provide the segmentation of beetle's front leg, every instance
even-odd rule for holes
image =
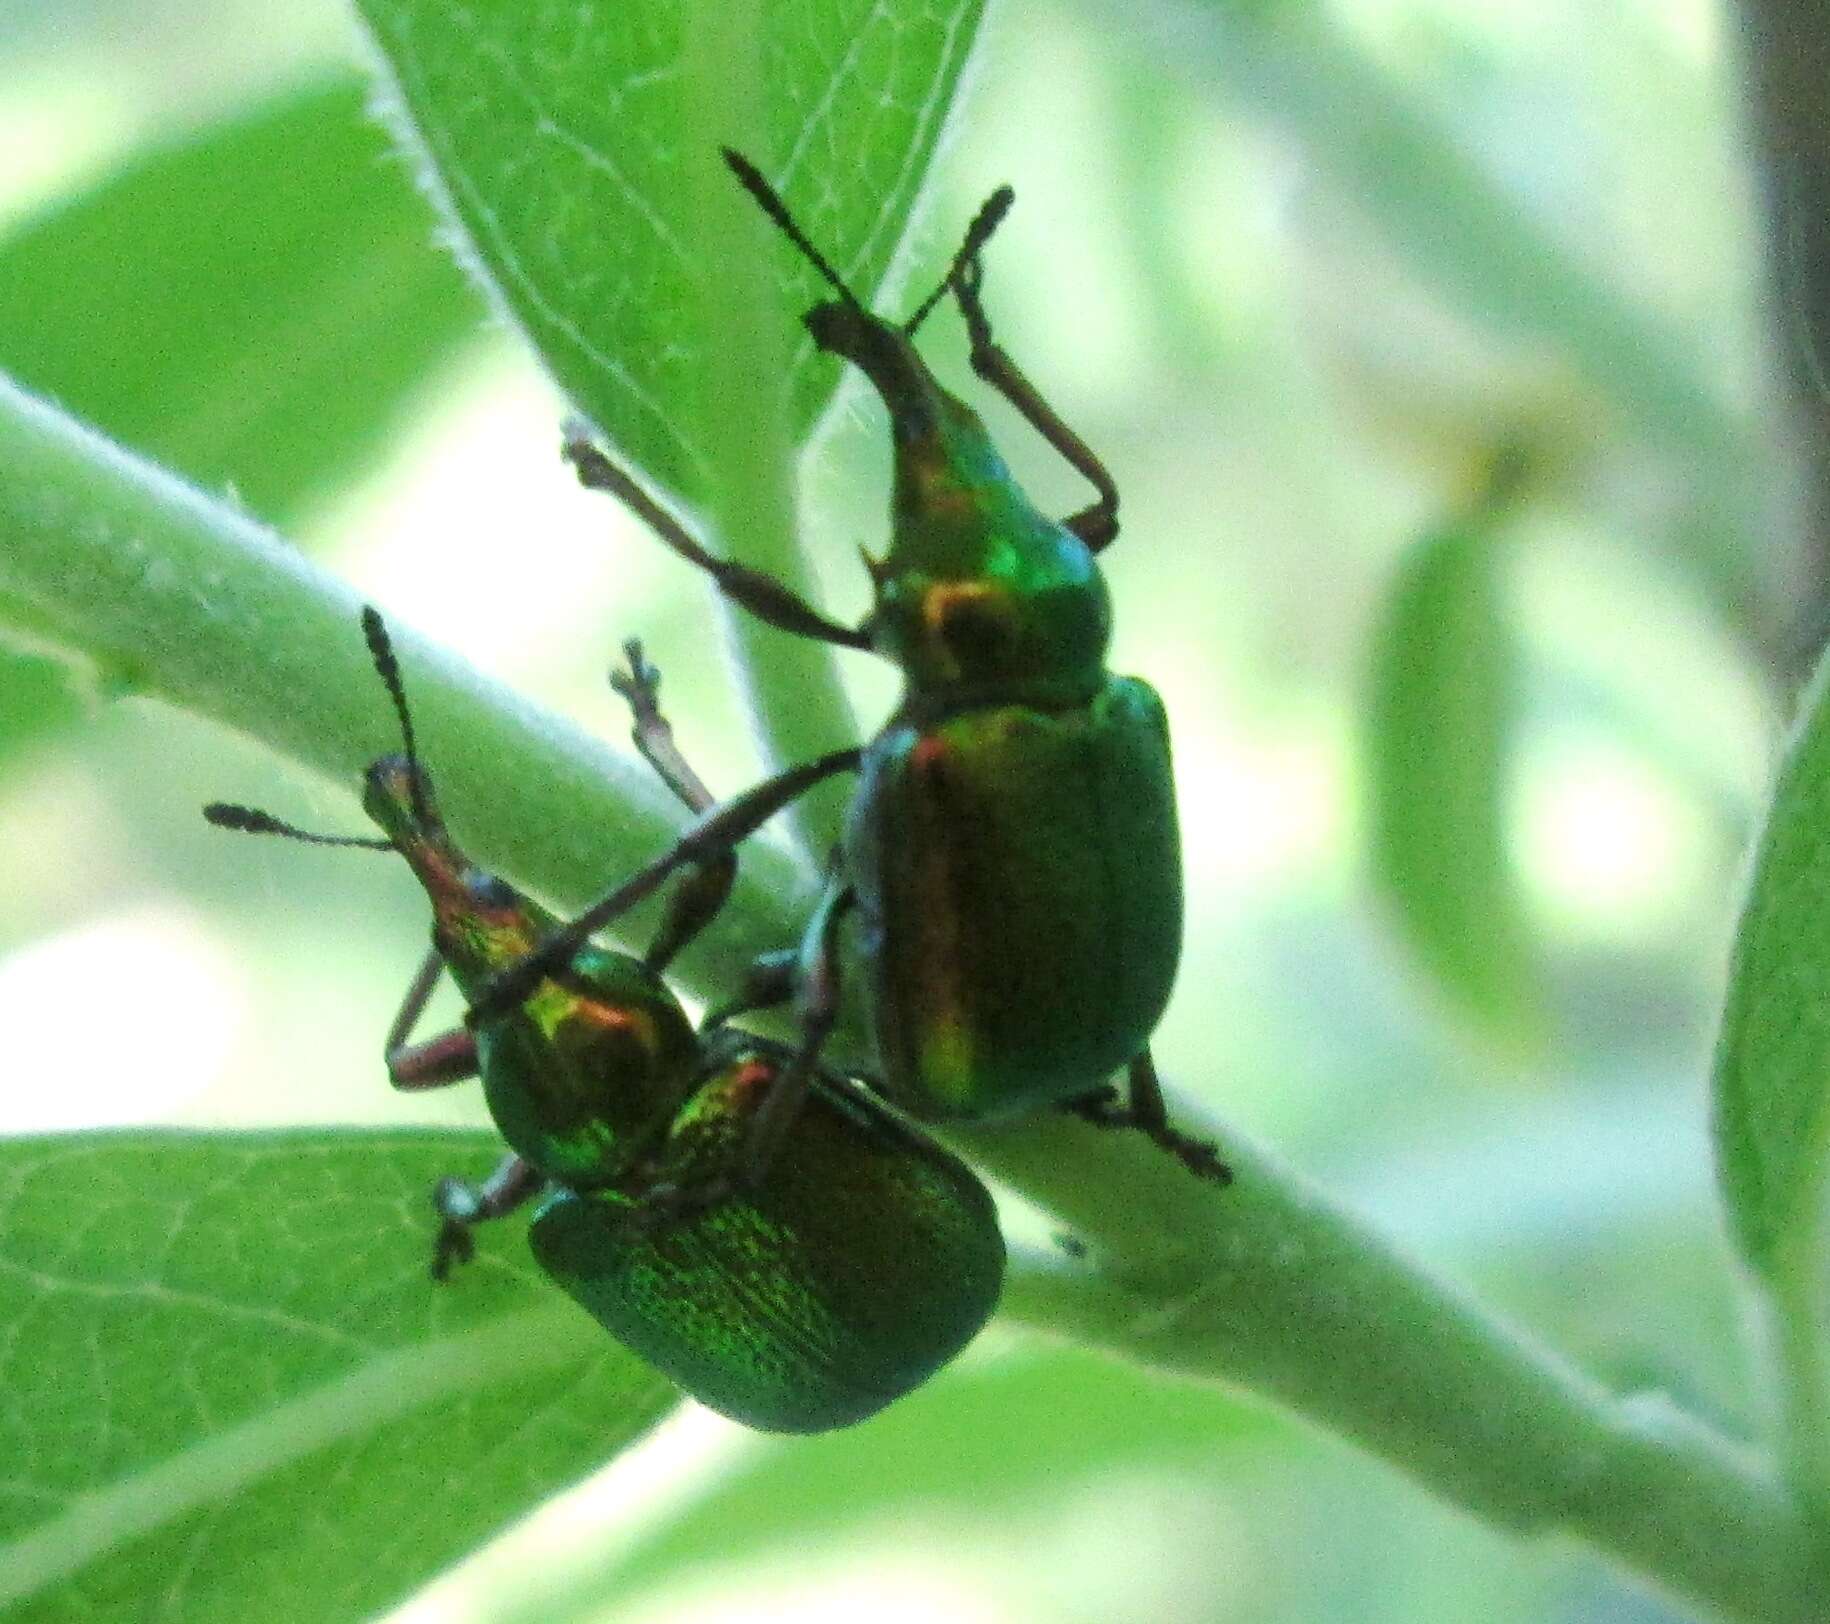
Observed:
[[[455,1267],[473,1259],[476,1246],[471,1232],[476,1225],[506,1216],[537,1195],[545,1183],[540,1173],[518,1155],[509,1153],[483,1182],[473,1182],[451,1177],[442,1178],[434,1188],[432,1203],[442,1221],[435,1241],[431,1272],[434,1281],[445,1282]]]
[[[982,263],[976,254],[963,263],[952,284],[969,333],[971,366],[978,376],[1010,402],[1024,418],[1098,493],[1097,501],[1061,522],[1096,554],[1117,537],[1119,496],[1116,483],[1096,453],[1066,424],[995,340],[981,301]]]
[[[625,665],[610,672],[610,684],[631,708],[631,741],[654,772],[690,811],[703,814],[716,804],[715,797],[679,749],[671,726],[659,704],[660,674],[635,638],[624,644]],[[727,902],[739,865],[735,846],[690,866],[675,883],[667,898],[663,920],[642,960],[650,969],[662,974],[677,954],[708,926]]]
[[[1064,1104],[1062,1108],[1098,1127],[1138,1130],[1178,1159],[1194,1176],[1223,1185],[1231,1182],[1232,1174],[1212,1142],[1181,1133],[1169,1123],[1166,1102],[1148,1047],[1129,1063],[1127,1100],[1121,1105],[1115,1090],[1109,1086]]]
[[[764,621],[790,633],[857,649],[869,649],[869,638],[862,631],[842,625],[821,614],[791,588],[774,577],[708,551],[697,542],[671,513],[654,501],[629,473],[610,460],[592,441],[588,427],[574,419],[565,425],[563,451],[584,487],[610,493],[637,514],[670,550],[710,575],[724,595]]]
[[[391,1084],[398,1090],[415,1091],[447,1086],[477,1075],[478,1053],[474,1034],[460,1027],[417,1045],[410,1042],[412,1030],[424,1012],[445,966],[435,949],[416,972],[387,1035],[385,1055]],[[469,1230],[476,1224],[505,1215],[532,1197],[542,1186],[541,1176],[518,1156],[510,1154],[480,1184],[446,1176],[435,1185],[431,1201],[442,1222],[435,1238],[430,1271],[434,1281],[447,1281],[453,1268],[473,1258],[475,1247]]]
[[[425,1010],[445,966],[436,948],[428,953],[409,985],[384,1041],[384,1058],[392,1087],[402,1091],[420,1091],[443,1087],[474,1077],[479,1066],[474,1035],[461,1027],[416,1045],[410,1041],[412,1032]]]
[[[543,978],[560,973],[594,932],[658,890],[679,868],[701,865],[721,852],[729,851],[812,786],[842,771],[857,771],[863,752],[852,746],[782,772],[706,812],[682,834],[674,846],[603,897],[567,925],[550,934],[526,956],[499,973],[473,998],[467,1023],[473,1025],[523,1002]]]

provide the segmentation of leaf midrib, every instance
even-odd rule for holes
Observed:
[[[452,1397],[591,1359],[603,1346],[581,1314],[568,1303],[518,1314],[480,1329],[377,1355],[338,1379],[299,1394],[222,1433],[194,1442],[158,1464],[74,1499],[62,1513],[0,1547],[0,1609],[71,1576],[102,1556],[229,1498],[249,1484],[339,1442],[368,1436],[385,1423]]]

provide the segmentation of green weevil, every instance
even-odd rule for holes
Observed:
[[[865,554],[875,603],[858,628],[832,621],[776,579],[710,553],[578,427],[565,446],[583,484],[619,496],[677,553],[707,572],[730,599],[783,630],[888,657],[905,677],[900,704],[873,741],[788,770],[701,817],[672,850],[600,900],[487,990],[483,1003],[512,999],[675,869],[731,847],[817,781],[846,770],[861,775],[825,890],[797,953],[767,956],[727,1014],[799,997],[803,1041],[755,1125],[749,1167],[757,1177],[788,1132],[835,1014],[841,919],[855,909],[883,1094],[918,1120],[961,1120],[1063,1106],[1100,1125],[1140,1128],[1199,1175],[1223,1182],[1230,1176],[1213,1147],[1171,1127],[1147,1043],[1169,999],[1180,951],[1182,914],[1179,849],[1166,717],[1153,689],[1105,667],[1112,608],[1095,556],[1117,536],[1118,491],[1103,465],[994,342],[982,303],[982,249],[1014,199],[1005,186],[979,210],[944,280],[900,326],[871,313],[812,244],[755,166],[727,148],[725,160],[766,214],[838,295],[804,317],[815,345],[858,366],[887,406],[895,453],[891,547],[881,560]],[[1060,523],[1046,517],[1021,492],[976,414],[939,384],[912,344],[917,328],[950,290],[968,325],[971,366],[1095,487],[1097,500]],[[1122,1105],[1107,1079],[1127,1067],[1129,1095]]]
[[[470,1229],[545,1193],[528,1232],[537,1264],[612,1335],[706,1406],[762,1431],[817,1432],[861,1421],[913,1388],[959,1352],[991,1315],[1001,1286],[1005,1252],[992,1198],[966,1165],[893,1115],[867,1091],[822,1071],[765,1177],[739,1191],[730,1172],[789,1058],[782,1047],[724,1025],[702,1039],[661,976],[670,957],[715,914],[730,886],[735,862],[723,854],[686,875],[653,947],[644,959],[588,946],[517,1005],[421,1044],[409,1040],[443,973],[468,996],[530,951],[558,921],[463,854],[445,827],[419,757],[396,658],[380,615],[364,610],[364,633],[399,720],[404,749],[370,764],[362,802],[385,839],[312,835],[250,808],[214,803],[205,815],[220,827],[400,853],[433,903],[433,949],[415,977],[387,1039],[386,1066],[397,1089],[430,1089],[476,1076],[511,1154],[485,1182],[441,1181],[433,1197],[442,1221],[432,1272],[440,1278],[472,1251]],[[676,793],[698,810],[713,799],[678,752],[657,703],[658,675],[631,643],[628,668],[614,679],[635,710],[637,747]],[[682,1211],[677,1191],[727,1191]]]

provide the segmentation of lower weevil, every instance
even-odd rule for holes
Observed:
[[[992,1198],[966,1166],[849,1082],[822,1071],[761,1182],[736,1177],[755,1113],[771,1096],[786,1055],[777,1045],[727,1026],[701,1037],[662,978],[668,959],[715,914],[731,884],[734,860],[725,855],[687,874],[645,959],[587,945],[513,1005],[424,1043],[409,1040],[442,974],[449,972],[468,998],[555,929],[555,918],[466,857],[447,831],[419,756],[396,657],[379,613],[364,609],[364,633],[399,720],[404,749],[369,766],[362,801],[385,839],[314,836],[252,809],[215,803],[205,813],[218,826],[321,843],[396,851],[407,860],[433,903],[433,950],[412,983],[387,1040],[388,1073],[397,1089],[437,1088],[477,1075],[511,1155],[481,1184],[441,1180],[434,1199],[443,1220],[433,1270],[441,1278],[471,1251],[471,1228],[545,1193],[528,1233],[539,1266],[616,1338],[708,1407],[763,1431],[816,1432],[859,1422],[917,1385],[964,1348],[995,1308],[1005,1256]],[[655,701],[658,676],[631,644],[629,669],[615,680],[635,709],[637,746],[678,796],[699,811],[713,799],[677,751]]]

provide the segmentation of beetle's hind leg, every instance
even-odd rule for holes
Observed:
[[[471,1232],[476,1225],[504,1217],[532,1199],[543,1188],[544,1180],[535,1168],[516,1154],[508,1153],[487,1178],[477,1183],[448,1176],[440,1180],[433,1190],[432,1203],[442,1222],[435,1241],[431,1273],[436,1282],[447,1281],[455,1268],[473,1259],[476,1246]]]
[[[1147,1047],[1128,1066],[1127,1099],[1121,1104],[1115,1088],[1108,1086],[1065,1104],[1062,1108],[1099,1127],[1141,1131],[1160,1147],[1176,1157],[1194,1176],[1223,1185],[1232,1182],[1232,1171],[1221,1159],[1214,1143],[1182,1133],[1170,1123],[1162,1087]]]

